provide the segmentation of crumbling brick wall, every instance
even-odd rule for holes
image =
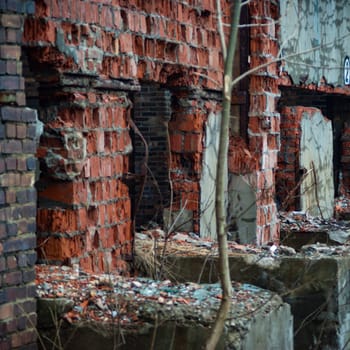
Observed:
[[[28,64],[26,71],[27,89],[34,93],[33,104],[38,110],[44,129],[39,148],[40,174],[38,182],[38,251],[41,261],[77,263],[83,268],[95,270],[126,269],[123,261],[131,255],[133,220],[131,189],[136,185],[127,181],[134,167],[129,164],[132,150],[130,117],[134,117],[132,103],[141,85],[153,83],[168,87],[172,96],[169,126],[170,152],[169,165],[174,193],[174,210],[186,209],[193,221],[192,230],[199,233],[200,201],[200,182],[205,131],[208,114],[219,109],[220,89],[222,82],[222,57],[217,24],[215,1],[209,0],[200,2],[138,1],[97,1],[79,2],[71,0],[57,1],[40,0],[35,3],[35,13],[27,17],[24,26],[24,59]],[[276,64],[273,63],[253,73],[250,81],[249,148],[253,158],[259,160],[257,176],[254,185],[257,195],[257,243],[274,239],[278,236],[278,225],[274,200],[274,174],[279,144],[279,115],[275,111],[275,102],[278,97],[276,78]],[[252,1],[249,6],[252,24],[264,23],[251,29],[251,67],[272,61],[277,53],[277,36],[278,3],[271,1]],[[223,3],[223,22],[228,23],[229,6]]]
[[[320,110],[314,107],[297,106],[287,107],[281,108],[281,137],[283,141],[281,147],[278,159],[278,169],[276,177],[277,193],[282,210],[302,210],[314,216],[318,215],[325,218],[329,218],[333,215],[334,195],[334,178],[333,166],[334,162],[333,143],[334,134],[330,120],[322,114]]]
[[[201,109],[192,104],[204,105],[209,99],[197,96],[197,101],[192,97],[197,89],[216,89],[222,83],[222,61],[219,36],[217,31],[214,0],[192,3],[161,1],[152,2],[124,1],[117,2],[93,1],[86,2],[41,0],[36,2],[35,13],[27,18],[24,26],[25,58],[28,63],[26,74],[28,88],[36,96],[33,100],[44,126],[39,149],[40,175],[38,183],[38,237],[40,261],[78,263],[84,269],[126,271],[123,261],[132,254],[132,233],[133,218],[131,198],[137,181],[130,183],[130,173],[137,168],[129,162],[132,150],[130,117],[136,117],[137,109],[132,109],[141,85],[155,83],[171,87],[173,112],[169,124],[171,160],[169,165],[174,183],[174,198],[192,212],[197,221],[193,229],[199,231],[199,182],[205,114],[213,107]],[[178,116],[186,116],[186,131],[182,129],[185,123],[176,123]],[[187,154],[179,156],[180,150]]]
[[[207,210],[206,198],[201,198],[201,177],[203,169],[203,152],[205,152],[203,147],[207,120],[210,113],[217,113],[221,108],[219,98],[216,92],[209,94],[204,91],[187,89],[174,90],[177,103],[173,108],[173,114],[169,125],[170,141],[172,153],[172,160],[170,170],[174,193],[174,198],[173,209],[175,217],[185,210],[185,214],[182,218],[178,217],[180,225],[179,230],[190,231],[200,233],[200,216],[205,214],[204,211]],[[191,217],[191,223],[187,222]],[[211,233],[212,237],[216,235]]]
[[[350,109],[348,101],[349,101],[350,91],[349,86],[345,91],[347,96],[340,98],[335,96],[332,100],[333,114],[332,122],[333,120],[334,137],[336,141],[334,149],[334,164],[336,180],[336,194],[340,196],[344,195],[348,196],[350,192],[350,124]]]
[[[339,187],[339,195],[347,195],[350,191],[350,130],[349,123],[345,123],[344,127],[342,131],[341,144],[341,149],[342,149],[340,161],[341,163],[341,171],[342,169]]]
[[[128,116],[130,112],[130,102],[125,92],[100,92],[90,88],[68,93],[67,99],[60,97],[61,101],[57,102],[56,95],[51,92],[50,97],[54,104],[42,105],[39,110],[45,126],[38,153],[41,164],[41,173],[38,185],[38,253],[41,261],[61,261],[72,264],[77,262],[83,269],[106,271],[110,270],[123,271],[125,267],[120,257],[127,258],[131,251],[131,205],[128,187],[123,181],[122,175],[129,171],[129,155],[132,149],[128,126]]]
[[[279,168],[276,181],[278,202],[281,204],[281,209],[286,209],[291,210],[300,209],[298,198],[300,197],[297,184],[301,179],[303,171],[299,169],[298,161],[293,165],[292,159],[298,158],[300,149],[300,119],[304,111],[312,114],[313,108],[321,110],[323,115],[332,120],[333,136],[333,166],[334,176],[335,196],[346,195],[349,191],[350,175],[349,168],[349,153],[348,149],[349,141],[349,110],[348,103],[350,94],[350,90],[348,86],[339,86],[335,87],[325,83],[325,79],[321,80],[318,84],[313,83],[307,84],[293,85],[286,72],[282,72],[279,80],[280,88],[282,95],[278,102],[281,115],[281,150],[279,156]]]
[[[23,24],[26,15],[34,12],[34,1],[0,1],[0,149],[1,153],[0,162],[0,349],[36,349],[36,309],[34,280],[35,276],[34,266],[36,259],[35,247],[36,243],[35,231],[36,199],[36,191],[34,187],[35,155],[38,140],[36,127],[37,115],[35,110],[26,107],[21,61],[20,62]]]

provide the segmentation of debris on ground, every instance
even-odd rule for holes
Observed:
[[[346,220],[338,220],[335,218],[328,219],[326,220],[319,217],[315,217],[311,216],[304,212],[296,211],[290,212],[280,212],[279,216],[281,224],[281,230],[288,231],[310,232],[331,231],[336,231],[341,230],[346,231],[350,230],[350,222]]]
[[[158,281],[147,278],[127,278],[112,274],[89,274],[81,271],[77,273],[71,267],[61,266],[36,265],[36,273],[37,295],[38,299],[66,300],[65,306],[69,306],[60,317],[69,324],[91,321],[114,323],[122,326],[135,328],[145,323],[153,320],[161,315],[162,320],[174,320],[179,321],[194,320],[203,325],[208,325],[214,321],[221,298],[221,289],[219,284],[199,284],[195,283],[175,284],[168,280]],[[268,291],[248,284],[234,283],[233,289],[231,321],[232,325],[238,322],[244,323],[246,318],[257,310],[261,309],[275,295]]]
[[[350,220],[340,220],[341,214],[339,213],[348,213],[350,218],[349,204],[349,200],[342,197],[336,201],[335,210],[335,217],[327,220],[319,217],[313,217],[304,212],[295,211],[286,213],[281,211],[279,215],[281,224],[281,238],[282,240],[289,235],[298,234],[300,240],[303,234],[309,234],[308,237],[316,243],[319,238],[320,243],[326,243],[330,245],[348,245],[350,242]],[[309,236],[313,234],[315,236]]]
[[[334,215],[337,221],[338,220],[349,220],[350,218],[350,198],[348,195],[344,195],[339,197],[335,198]]]
[[[334,219],[324,220],[318,217],[311,217],[307,213],[294,211],[295,212],[280,213],[281,231],[289,233],[292,232],[298,232],[302,236],[312,235],[315,233],[324,233],[328,244],[324,244],[316,241],[311,244],[305,244],[305,248],[299,247],[297,251],[294,247],[283,244],[272,243],[260,246],[247,244],[240,244],[234,241],[228,241],[228,255],[235,255],[240,254],[257,256],[261,260],[270,257],[274,259],[282,258],[286,256],[305,255],[316,258],[322,255],[337,255],[342,256],[350,254],[350,221],[341,221]],[[208,258],[213,258],[218,257],[218,246],[216,241],[208,239],[201,238],[192,233],[177,232],[163,238],[155,238],[145,231],[142,233],[137,233],[135,241],[135,251],[136,265],[150,271],[155,268],[160,267],[167,257],[186,256],[200,256]],[[148,265],[149,269],[144,267]]]
[[[127,278],[114,274],[91,274],[81,271],[77,267],[36,265],[37,296],[39,300],[63,301],[64,307],[59,317],[68,324],[74,324],[82,322],[93,322],[115,324],[132,330],[147,323],[156,322],[155,318],[161,316],[163,321],[195,322],[207,326],[214,321],[221,298],[221,289],[219,284],[198,284],[193,282],[177,284],[167,280],[158,280],[140,277]],[[266,270],[274,269],[279,260],[285,257],[302,256],[316,260],[325,256],[350,256],[350,221],[335,219],[326,220],[316,217],[311,217],[305,212],[296,212],[280,213],[281,230],[290,232],[294,231],[303,233],[326,232],[332,241],[342,245],[331,245],[319,243],[303,245],[299,252],[289,246],[274,242],[261,246],[243,244],[233,241],[228,242],[229,255],[242,255],[255,257],[250,261]],[[193,233],[175,232],[170,235],[156,227],[135,234],[135,266],[137,271],[137,260],[141,258],[143,263],[147,262],[152,270],[166,268],[164,261],[168,256],[198,256],[204,259],[218,257],[218,246],[216,241],[199,237]],[[256,311],[261,310],[276,295],[266,290],[247,284],[233,282],[232,310],[228,323],[235,328],[239,324],[244,328],[245,316],[248,320]],[[339,213],[347,212],[350,204],[343,199],[335,204]]]

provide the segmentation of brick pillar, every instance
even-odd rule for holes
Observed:
[[[170,140],[172,155],[172,161],[170,165],[171,171],[171,176],[173,184],[174,198],[173,208],[174,212],[174,219],[182,210],[184,218],[178,221],[184,225],[178,228],[178,230],[199,232],[199,212],[200,196],[199,183],[202,166],[203,136],[203,125],[205,121],[205,114],[201,107],[201,103],[200,99],[193,99],[192,91],[187,89],[174,91],[174,101],[172,118],[169,124]]]
[[[36,129],[37,116],[36,111],[25,107],[24,81],[22,77],[21,50],[23,21],[26,14],[34,12],[34,1],[0,1],[0,148],[1,152],[0,163],[0,349],[36,349],[36,334],[35,330],[36,320],[35,283],[35,273],[34,266],[36,259],[35,249],[36,245],[35,231],[36,227],[36,192],[34,187],[35,171],[36,162],[34,156],[37,144]]]
[[[204,91],[185,89],[173,89],[173,111],[171,120],[169,124],[170,141],[172,156],[172,161],[170,167],[172,181],[174,193],[174,204],[173,208],[175,217],[182,210],[183,219],[178,221],[184,224],[177,230],[200,232],[200,217],[201,213],[200,192],[200,184],[203,168],[203,153],[206,123],[210,113],[219,109],[220,103],[216,94],[212,96]]]
[[[130,111],[130,103],[127,92],[105,90],[101,91],[88,87],[94,83],[90,81],[86,87],[63,88],[56,91],[49,89],[49,94],[45,96],[45,90],[40,90],[40,117],[44,124],[44,132],[42,136],[38,153],[41,171],[38,187],[38,250],[40,261],[51,263],[79,264],[82,269],[93,271],[116,272],[125,273],[127,268],[124,259],[131,257],[132,234],[131,225],[131,201],[128,187],[123,181],[123,175],[129,171],[129,154],[132,150],[128,118]]]
[[[260,160],[257,175],[256,184],[257,206],[257,243],[260,244],[264,242],[278,239],[279,233],[279,223],[277,217],[276,204],[274,200],[275,192],[275,179],[274,170],[277,165],[277,157],[280,140],[279,129],[280,117],[276,110],[276,104],[280,95],[277,83],[277,68],[276,63],[271,63],[251,75],[250,82],[250,103],[248,132],[249,140],[249,147],[254,157]],[[251,54],[251,68],[271,62],[276,57],[278,50],[277,25],[273,22],[279,18],[279,9],[275,1],[269,0],[256,0],[249,3],[251,22],[254,26],[250,30],[251,42],[250,46]],[[262,27],[256,24],[263,24]]]

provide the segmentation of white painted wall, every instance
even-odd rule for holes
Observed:
[[[206,126],[205,145],[203,157],[201,178],[200,182],[201,194],[201,200],[200,207],[201,211],[200,224],[200,233],[201,237],[207,237],[216,239],[216,223],[215,202],[216,172],[219,142],[221,114],[210,113],[207,122]],[[229,239],[235,240],[239,239],[241,243],[256,243],[256,194],[249,182],[245,177],[233,174],[228,174],[227,183],[226,187],[228,188],[226,200],[227,210],[227,217],[229,232]]]
[[[301,138],[300,163],[300,167],[305,169],[308,173],[301,185],[301,210],[308,212],[311,216],[320,216],[320,211],[317,202],[317,194],[320,209],[324,218],[330,218],[333,216],[334,200],[333,163],[333,138],[331,121],[324,117],[318,109],[314,109],[315,113],[308,113],[304,112],[301,124],[302,133]],[[316,188],[312,169],[312,162],[314,167],[317,180],[317,186]]]
[[[257,212],[256,203],[256,194],[252,187],[244,176],[233,174],[229,174],[228,193],[228,221],[229,231],[232,235],[231,239],[246,244],[256,244],[256,216]],[[234,226],[236,226],[236,230],[234,230]]]
[[[322,45],[326,45],[321,48],[300,56],[291,58],[286,61],[284,68],[292,77],[295,84],[299,84],[299,77],[308,73],[308,83],[313,82],[318,83],[324,75],[328,82],[337,86],[343,86],[343,63],[346,55],[350,56],[350,0],[280,0],[281,27],[280,34],[280,43],[283,47],[283,55],[293,54],[298,52],[302,52]]]
[[[210,113],[206,125],[205,144],[202,165],[202,170],[200,184],[201,197],[200,208],[201,212],[200,221],[200,233],[201,237],[207,237],[216,238],[216,224],[215,201],[216,174],[217,170],[217,162],[219,143],[220,128],[221,114]]]

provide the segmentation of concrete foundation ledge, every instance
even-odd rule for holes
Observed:
[[[169,281],[157,281],[146,278],[123,278],[112,274],[104,275],[74,274],[70,268],[39,266],[37,273],[38,315],[38,326],[40,337],[40,348],[86,349],[150,349],[165,350],[174,349],[189,350],[202,349],[208,337],[220,303],[221,290],[219,284],[204,284],[190,283],[176,284]],[[256,350],[254,349],[285,350],[293,349],[293,320],[289,307],[277,294],[249,284],[233,283],[232,308],[224,330],[218,349]]]
[[[294,329],[294,349],[346,350],[350,349],[350,249],[350,245],[328,246],[324,244],[315,244],[303,246],[299,253],[289,247],[281,246],[272,254],[269,247],[263,249],[255,247],[232,244],[229,255],[230,274],[232,280],[257,286],[278,294],[290,306],[293,317]],[[170,241],[166,252],[163,256],[159,255],[159,265],[164,265],[163,269],[165,277],[179,282],[216,283],[219,277],[217,250],[213,244],[207,247],[204,242],[197,242],[198,246],[184,242],[178,243]],[[137,259],[144,256],[143,250],[139,246]],[[144,266],[144,274],[150,273],[149,264]],[[143,247],[147,247],[146,242],[142,242]],[[191,255],[192,250],[197,253]]]

